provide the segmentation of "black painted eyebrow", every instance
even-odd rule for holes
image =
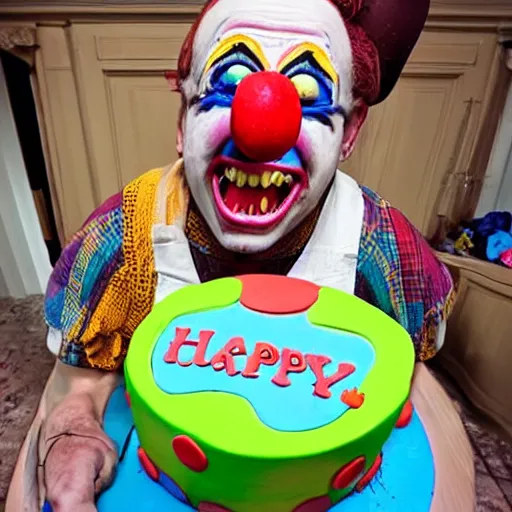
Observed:
[[[260,60],[248,46],[243,42],[237,42],[232,48],[221,55],[213,62],[210,69],[212,69],[218,63],[231,55],[235,53],[242,53],[251,60],[261,69],[264,67]]]
[[[328,75],[320,64],[315,57],[311,50],[304,50],[304,51],[284,67],[281,71],[282,74],[286,74],[294,67],[304,62],[308,62],[314,66],[324,76],[332,83],[332,78]]]

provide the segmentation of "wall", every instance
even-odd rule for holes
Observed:
[[[8,296],[8,292],[7,285],[3,276],[2,270],[0,268],[0,298],[4,298],[4,297]]]
[[[510,86],[506,104],[498,130],[493,149],[487,170],[479,203],[475,216],[480,217],[491,211],[498,210],[505,210],[512,211],[512,83]]]
[[[499,192],[496,205],[496,209],[499,210],[508,211],[512,212],[512,147],[508,158],[502,183]],[[512,126],[509,132],[512,140]]]
[[[16,297],[44,293],[51,270],[50,261],[41,230],[29,184],[11,110],[3,69],[0,64],[0,270],[3,277],[0,283],[1,290],[3,280],[8,295]]]

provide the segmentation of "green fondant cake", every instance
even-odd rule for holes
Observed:
[[[275,276],[241,276],[185,287],[158,304],[134,335],[125,365],[126,385],[141,446],[139,456],[144,469],[156,480],[163,473],[169,492],[200,511],[262,512],[325,511],[351,492],[362,488],[378,467],[382,448],[407,402],[414,365],[414,349],[406,331],[384,313],[351,295],[295,279]]]

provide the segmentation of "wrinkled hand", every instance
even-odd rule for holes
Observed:
[[[90,396],[85,394],[73,394],[56,407],[46,421],[43,427],[41,443],[41,461],[44,461],[44,479],[46,491],[46,499],[50,504],[54,512],[96,512],[95,495],[108,486],[112,481],[117,460],[117,454],[113,443],[104,432],[94,410],[94,405]]]

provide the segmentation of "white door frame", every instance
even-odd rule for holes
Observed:
[[[49,255],[46,247],[26,171],[8,94],[7,86],[2,65],[0,63],[0,271],[2,279],[0,279],[1,292],[9,296],[18,297],[44,293],[51,271]]]

